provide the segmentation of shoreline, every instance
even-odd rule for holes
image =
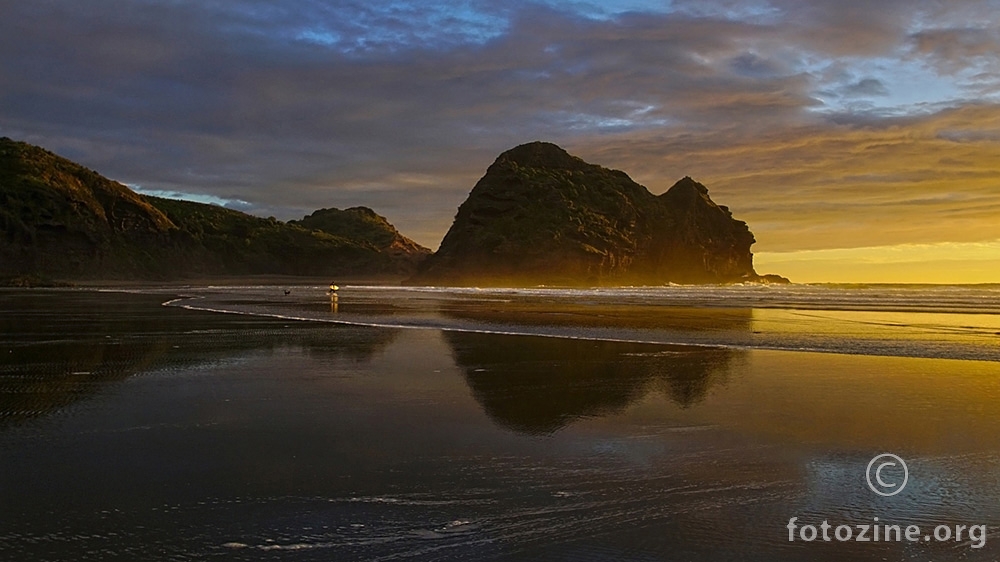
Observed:
[[[547,300],[544,304],[511,296],[509,300],[454,298],[435,292],[414,298],[361,287],[340,296],[339,303],[332,305],[317,292],[270,295],[263,286],[238,296],[222,286],[213,291],[191,292],[164,305],[209,312],[298,321],[394,329],[429,329],[449,332],[553,338],[571,340],[739,350],[765,350],[789,352],[1000,362],[1000,357],[988,344],[1000,325],[991,315],[976,314],[977,327],[971,329],[969,314],[957,317],[941,316],[934,326],[926,325],[926,318],[914,316],[909,324],[901,325],[896,312],[840,310],[825,311],[820,317],[796,307],[747,309],[740,308],[652,306],[648,303],[588,302]]]

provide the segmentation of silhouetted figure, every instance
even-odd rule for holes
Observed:
[[[328,294],[330,298],[331,312],[336,314],[339,310],[338,296],[337,292],[339,289],[335,282],[331,282],[329,286]]]
[[[290,295],[291,291],[290,289],[285,289],[284,291],[284,295]]]

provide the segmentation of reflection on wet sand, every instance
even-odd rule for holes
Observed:
[[[903,524],[990,524],[1000,520],[1000,363],[600,342],[601,337],[629,338],[691,326],[692,339],[729,341],[771,322],[789,332],[794,315],[755,316],[752,330],[741,313],[638,307],[631,312],[584,302],[547,309],[484,303],[482,321],[446,317],[458,309],[476,319],[476,306],[392,300],[343,291],[338,316],[333,319],[322,287],[284,291],[269,288],[219,291],[188,302],[233,313],[215,314],[159,306],[171,296],[21,291],[13,299],[0,289],[0,413],[63,410],[42,419],[0,425],[0,560],[194,559],[382,560],[736,560],[778,562],[805,560],[998,560],[999,540],[976,552],[963,543],[788,542],[785,525],[792,515],[803,523],[871,521],[878,516]],[[874,495],[864,483],[866,463],[886,450],[910,462],[912,483],[892,499]],[[395,315],[394,324],[502,331],[525,330],[592,340],[331,325],[322,320],[352,321],[364,314]],[[803,332],[831,320],[811,313],[798,319]]]
[[[268,318],[237,317],[158,306],[167,298],[162,296],[122,293],[69,293],[49,292],[31,293],[6,291],[0,294],[0,413],[0,427],[52,413],[97,392],[106,385],[145,371],[181,367],[194,367],[250,353],[267,353],[284,346],[299,346],[313,355],[327,355],[365,362],[391,343],[397,332],[389,329],[365,329],[363,333],[351,327],[294,323]]]
[[[717,348],[699,348],[527,336],[501,336],[477,333],[445,332],[445,338],[452,348],[455,361],[463,369],[465,378],[475,398],[492,420],[504,427],[530,434],[550,434],[580,418],[602,416],[620,412],[652,391],[660,391],[684,409],[701,401],[713,386],[726,383],[732,358],[740,352]]]
[[[552,325],[591,328],[642,330],[653,330],[665,332],[706,333],[726,332],[747,338],[752,331],[753,310],[749,308],[696,308],[675,306],[671,307],[633,304],[613,304],[598,301],[594,302],[541,299],[525,299],[519,301],[499,302],[459,300],[442,302],[438,306],[442,315],[455,318],[480,320],[494,323],[537,326]]]

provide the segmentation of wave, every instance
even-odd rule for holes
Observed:
[[[354,289],[377,292],[432,296],[479,297],[483,296],[589,299],[618,303],[718,307],[795,308],[838,310],[957,312],[981,314],[1000,314],[1000,285],[885,285],[879,284],[863,285],[801,284],[785,285],[763,284],[742,284],[738,285],[680,285],[592,288],[551,288],[405,287],[359,286]]]
[[[850,288],[823,286],[686,286],[579,289],[531,288],[454,288],[359,286],[345,287],[333,301],[326,296],[325,287],[296,287],[290,296],[275,287],[220,287],[197,289],[186,296],[168,300],[163,304],[192,310],[389,329],[430,329],[514,336],[533,336],[629,343],[646,343],[688,347],[717,347],[740,350],[753,349],[1000,361],[1000,301],[1000,287],[938,286],[921,287],[873,286]]]

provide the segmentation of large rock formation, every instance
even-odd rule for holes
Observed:
[[[582,285],[692,283],[721,283],[763,279],[754,272],[750,247],[755,241],[745,222],[734,219],[727,207],[715,205],[704,186],[686,176],[662,195],[656,196],[621,172],[589,164],[551,143],[536,142],[515,147],[499,156],[460,207],[454,222],[435,254],[426,261],[411,283],[462,285],[530,285],[537,284]]]
[[[286,223],[273,219],[265,219],[213,205],[143,196],[88,169],[38,147],[6,138],[0,139],[0,281],[24,276],[65,279],[93,278],[108,279],[162,279],[197,276],[262,274],[343,276],[410,275],[430,251],[401,236],[386,220],[367,208],[321,210],[298,222]]]

